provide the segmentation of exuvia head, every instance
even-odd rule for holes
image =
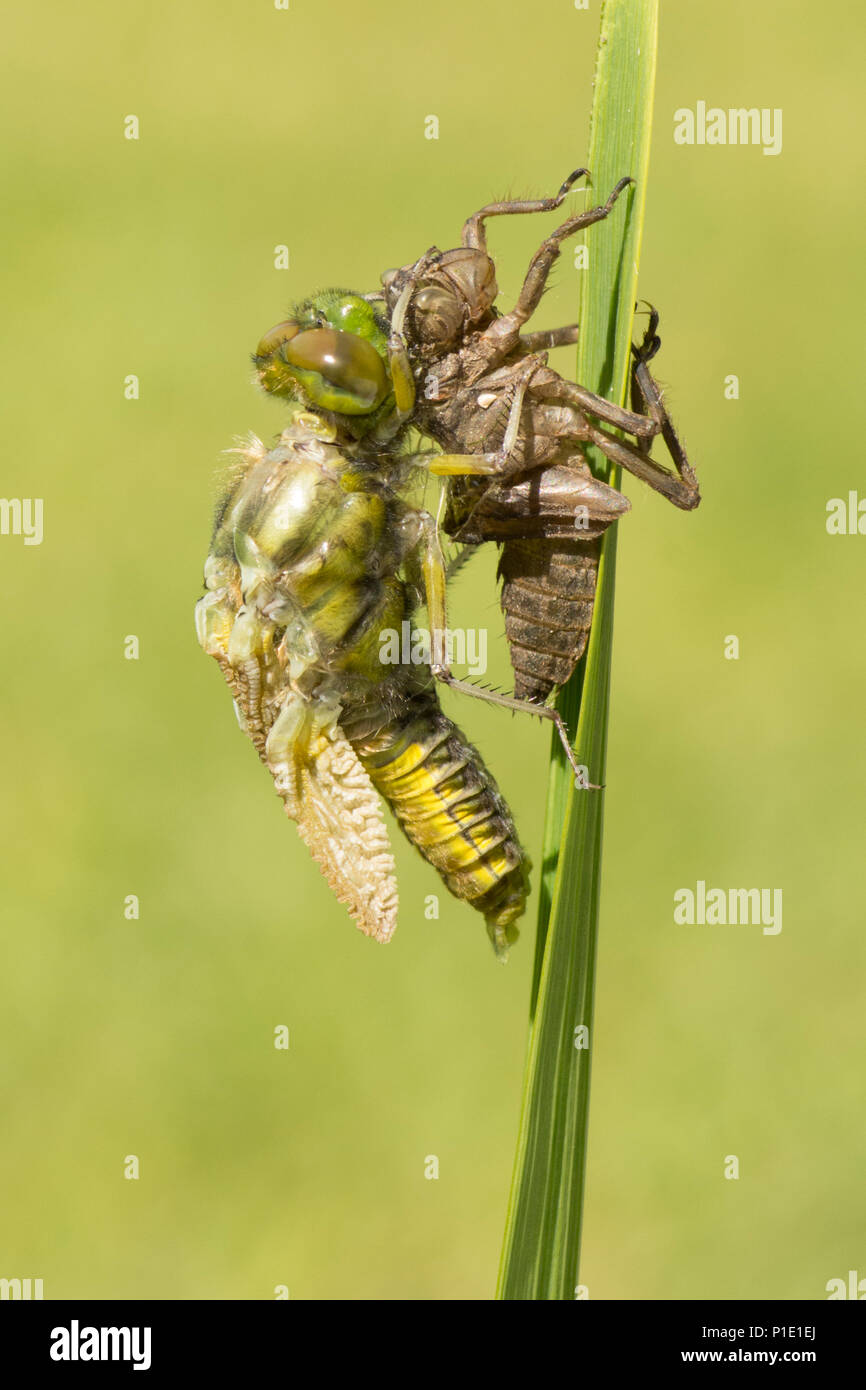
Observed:
[[[456,344],[468,328],[484,328],[495,315],[494,304],[498,294],[494,263],[485,252],[475,248],[461,247],[443,253],[433,248],[414,264],[386,272],[381,279],[394,332],[403,333],[405,322],[408,339],[422,349],[434,352],[448,350]]]
[[[261,340],[253,357],[258,382],[267,392],[344,416],[375,416],[393,391],[387,367],[387,327],[366,298],[346,290],[326,290],[293,307],[289,318],[273,327]]]

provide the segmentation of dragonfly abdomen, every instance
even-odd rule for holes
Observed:
[[[375,720],[368,707],[359,713],[344,708],[341,725],[376,789],[391,807],[406,836],[439,873],[450,892],[485,914],[489,936],[501,956],[518,936],[514,923],[523,913],[529,889],[529,859],[519,843],[512,816],[481,756],[441,708],[434,688],[420,686],[399,711]]]
[[[509,540],[504,543],[498,570],[503,582],[501,600],[515,678],[515,696],[542,703],[554,688],[565,683],[585,649],[592,621],[600,548],[599,538],[587,540]]]

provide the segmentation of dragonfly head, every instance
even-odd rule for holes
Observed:
[[[382,279],[386,305],[392,315],[404,295],[406,333],[410,343],[431,356],[455,347],[467,329],[484,327],[495,316],[494,304],[498,294],[494,263],[485,252],[475,248],[461,247],[443,253],[434,248],[413,265],[386,272]]]
[[[392,391],[387,365],[387,329],[368,301],[349,291],[327,290],[294,306],[288,319],[274,326],[260,341],[253,358],[258,383],[271,394],[299,401],[312,407],[348,416],[374,416]]]

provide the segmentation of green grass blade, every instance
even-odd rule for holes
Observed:
[[[505,1299],[574,1299],[577,1287],[588,1132],[589,1089],[602,841],[603,791],[574,792],[562,752],[554,744],[546,821],[531,1029],[520,1128],[498,1292]],[[622,196],[609,219],[589,230],[589,266],[582,276],[578,381],[618,403],[625,402],[648,164],[656,60],[658,0],[606,0],[602,11],[588,162],[592,172],[593,202],[601,202],[624,173],[638,181]],[[585,659],[558,699],[571,731],[577,723],[576,748],[593,782],[604,782],[612,644],[616,527],[605,536],[592,632]],[[575,1028],[589,1028],[589,1049],[575,1047]],[[604,477],[603,460],[593,460]],[[616,470],[608,479],[618,485]]]

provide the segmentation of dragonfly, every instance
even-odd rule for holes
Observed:
[[[683,510],[693,510],[701,501],[697,478],[648,365],[660,348],[657,311],[653,307],[642,343],[632,346],[631,409],[622,408],[551,370],[546,351],[578,340],[578,324],[540,331],[527,330],[564,243],[580,231],[607,218],[631,179],[622,177],[604,203],[570,216],[543,241],[531,260],[514,308],[501,312],[494,262],[488,254],[485,223],[490,217],[548,212],[559,207],[574,184],[589,173],[581,167],[570,174],[553,197],[490,203],[469,217],[463,227],[460,247],[442,252],[434,246],[416,261],[382,276],[382,291],[391,326],[390,352],[416,384],[412,415],[417,428],[453,458],[443,529],[456,540],[474,546],[490,540],[500,544],[501,599],[517,699],[538,707],[570,677],[587,644],[592,621],[602,535],[631,508],[625,495],[594,476],[583,450],[589,444]],[[664,442],[674,471],[651,459],[651,447],[658,435]],[[464,458],[462,474],[455,459]]]
[[[253,436],[235,452],[218,504],[204,573],[205,591],[195,607],[199,645],[218,663],[233,698],[238,721],[271,775],[277,794],[335,894],[365,935],[388,942],[397,924],[398,894],[394,861],[383,812],[385,803],[412,844],[439,874],[449,892],[482,913],[496,953],[504,958],[516,938],[529,890],[530,861],[518,838],[512,813],[480,755],[439,704],[439,682],[456,684],[446,660],[446,571],[435,518],[409,498],[413,470],[426,465],[434,474],[449,465],[436,450],[414,455],[405,448],[413,388],[401,356],[391,362],[388,322],[367,299],[350,291],[328,290],[298,304],[259,343],[253,358],[259,385],[288,406],[288,421],[272,449]],[[431,659],[381,662],[381,634],[413,621],[419,595],[424,595],[431,627]]]

